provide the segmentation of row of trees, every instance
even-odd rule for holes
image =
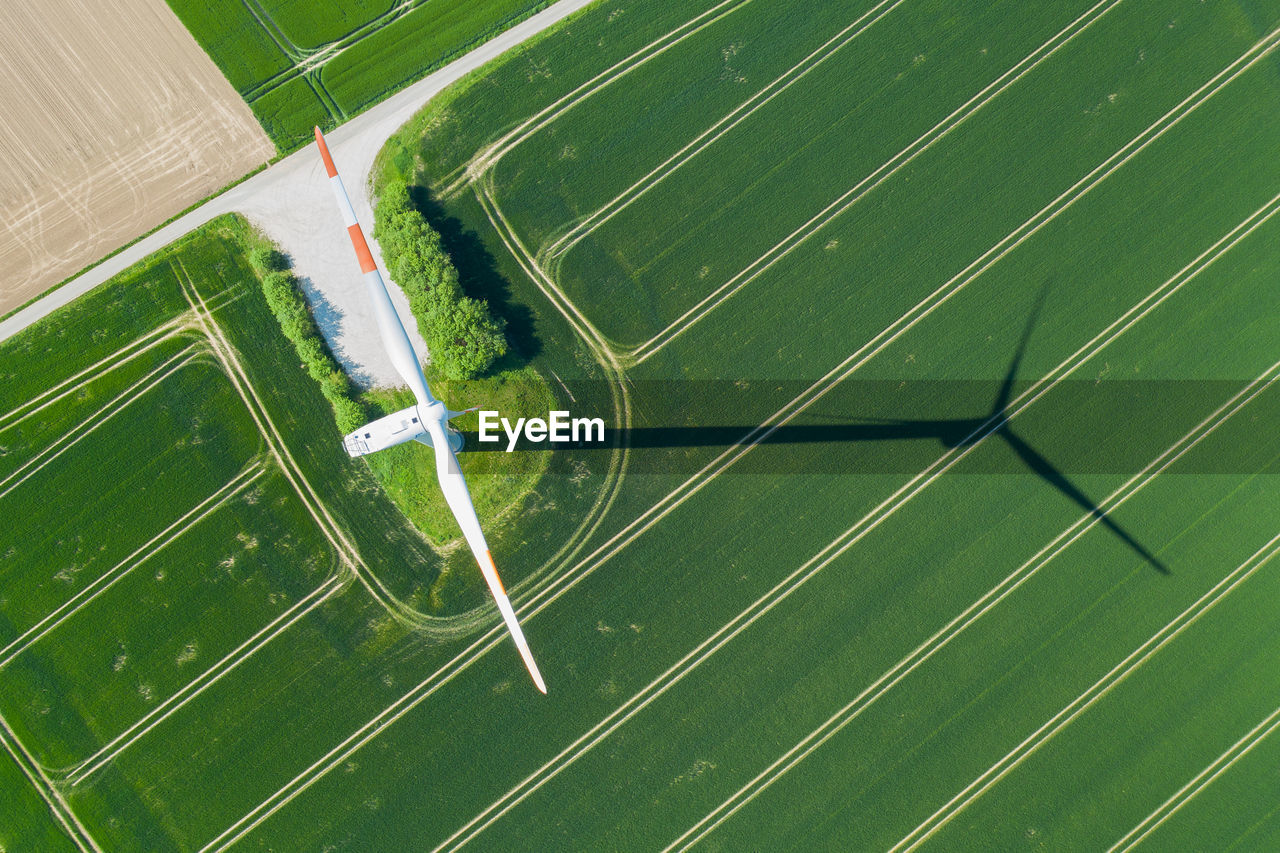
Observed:
[[[321,335],[295,277],[289,269],[287,259],[278,251],[268,246],[259,246],[250,252],[249,259],[260,279],[264,295],[286,338],[291,342],[310,375],[320,386],[322,392],[333,408],[337,425],[343,434],[354,431],[366,421],[364,408],[353,399],[351,381],[333,357]]]
[[[383,187],[376,209],[374,235],[379,242],[389,276],[405,293],[423,338],[427,344],[432,365],[444,377],[450,379],[470,379],[480,375],[508,351],[504,320],[492,316],[485,301],[465,296],[460,288],[456,269],[443,247],[440,236],[413,205],[405,182],[394,180]]]

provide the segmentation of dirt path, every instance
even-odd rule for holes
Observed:
[[[0,324],[0,342],[200,225],[226,212],[240,212],[268,233],[292,258],[298,275],[307,290],[323,330],[345,368],[365,383],[395,385],[401,382],[383,351],[349,244],[342,238],[342,225],[317,154],[310,145],[215,198],[102,263]],[[372,215],[366,186],[373,160],[387,138],[438,92],[470,72],[595,0],[561,0],[329,133],[325,135],[337,168],[342,174],[358,217],[371,232]],[[420,355],[426,351],[401,292],[396,288],[391,296]],[[378,246],[371,245],[375,255],[381,261]],[[110,0],[114,3],[141,0]]]
[[[243,101],[162,0],[47,0],[36,4],[12,3],[0,7],[0,111],[0,128],[0,203],[7,214],[0,226],[0,313],[10,310],[136,235],[154,226],[273,156],[274,148]]]

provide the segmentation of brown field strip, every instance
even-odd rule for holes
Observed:
[[[0,230],[0,313],[5,313],[267,160],[275,150],[242,100],[162,0],[51,0],[38,4],[6,4],[0,11],[0,73],[7,82],[0,92],[0,163],[0,203],[5,213]]]

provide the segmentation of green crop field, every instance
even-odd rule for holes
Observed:
[[[211,2],[172,0],[168,4],[245,100],[282,153],[309,142],[314,124],[329,129],[544,7],[548,0],[411,0],[393,3],[388,0],[347,0],[323,6],[297,0],[218,0]]]
[[[295,758],[318,759],[331,741],[382,710],[391,698],[437,670],[478,637],[490,643],[501,630],[482,605],[486,592],[469,556],[445,530],[431,544],[390,501],[365,462],[346,458],[327,403],[278,330],[246,257],[255,240],[241,220],[223,217],[0,346],[0,511],[6,521],[0,534],[0,741],[5,747],[0,797],[6,804],[0,843],[10,851],[96,844],[105,849],[188,849],[203,846],[296,773]],[[609,469],[609,453],[574,480],[538,485],[546,455],[528,454],[517,504],[479,508],[513,594],[537,587],[564,557],[565,540],[518,523],[557,505],[587,519]],[[464,463],[480,481],[489,461],[480,453]]]
[[[8,523],[0,541],[0,740],[14,760],[0,775],[18,818],[0,829],[7,849],[92,839],[106,849],[642,850],[1273,849],[1280,837],[1275,798],[1280,719],[1280,559],[1280,136],[1280,5],[1273,2],[864,3],[624,0],[591,8],[445,93],[389,143],[380,168],[409,176],[470,291],[490,299],[562,408],[608,419],[623,448],[558,448],[550,456],[473,453],[466,465],[537,482],[527,503],[495,524],[490,539],[550,693],[535,693],[469,564],[415,532],[365,465],[341,454],[327,405],[271,324],[232,221],[221,221],[0,349],[0,509]]]
[[[359,842],[433,849],[1094,849],[1145,843],[1157,849],[1267,849],[1280,831],[1274,800],[1280,691],[1271,615],[1280,600],[1280,496],[1277,464],[1280,162],[1272,115],[1280,103],[1280,7],[1273,3],[834,4],[730,1],[687,4],[632,2],[598,6],[443,96],[391,143],[382,164],[425,187],[432,217],[483,244],[517,301],[530,305],[548,365],[567,376],[586,362],[620,393],[614,419],[630,429],[623,478],[599,530],[527,621],[550,681],[547,702],[513,708],[488,693],[502,659],[478,663],[410,719],[303,775],[251,837],[266,845],[318,845],[357,822]],[[456,740],[424,754],[407,747],[418,725],[447,725]],[[390,808],[366,818],[352,789]]]

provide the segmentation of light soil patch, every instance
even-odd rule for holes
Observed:
[[[0,224],[0,314],[8,311],[270,158],[275,150],[248,108],[162,0],[49,0],[36,4],[6,4],[0,10],[0,74],[7,83],[0,91],[0,163],[0,203],[7,214]]]

